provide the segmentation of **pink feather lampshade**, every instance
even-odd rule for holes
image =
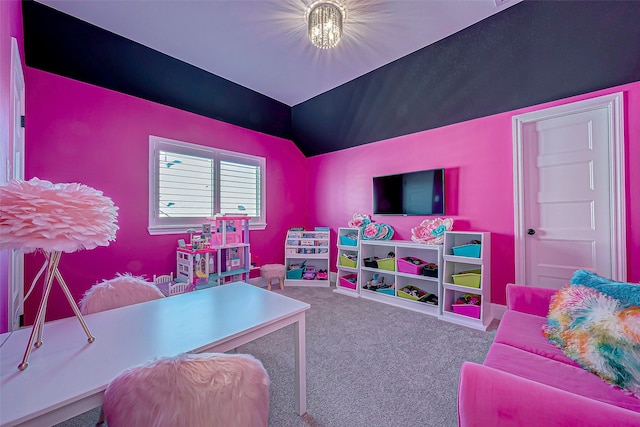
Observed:
[[[0,249],[13,249],[28,253],[40,250],[44,253],[47,270],[42,297],[22,363],[18,367],[19,371],[26,369],[31,349],[37,334],[36,348],[42,346],[42,334],[47,303],[54,277],[58,282],[86,334],[89,342],[96,340],[91,334],[58,268],[61,253],[95,248],[99,246],[108,246],[110,241],[114,241],[117,229],[117,208],[110,198],[104,196],[102,192],[78,183],[54,184],[48,181],[34,178],[28,181],[14,180],[0,188]]]
[[[98,246],[108,246],[110,241],[114,241],[117,229],[117,208],[112,201],[101,192],[85,185],[74,183],[54,184],[48,181],[35,178],[28,181],[13,180],[0,188],[0,249],[17,249],[27,253],[40,249],[50,252],[57,251],[70,253],[83,249],[92,249]]]

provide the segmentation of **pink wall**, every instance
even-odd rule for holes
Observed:
[[[7,159],[11,160],[9,154],[12,150],[10,138],[12,132],[11,121],[9,111],[11,80],[11,37],[16,38],[21,57],[24,58],[22,18],[21,2],[17,0],[1,0],[0,5],[0,185],[6,183],[7,169]],[[8,331],[7,305],[8,301],[8,272],[9,252],[3,249],[0,253],[0,333]]]
[[[27,67],[26,72],[26,178],[38,177],[54,182],[79,182],[103,191],[119,207],[118,230],[115,243],[108,246],[61,256],[60,270],[77,301],[93,283],[127,272],[148,276],[175,271],[175,254],[176,240],[187,235],[150,236],[147,231],[148,213],[148,164],[149,134],[266,157],[267,209],[267,228],[263,231],[251,231],[250,236],[252,253],[260,258],[261,263],[282,262],[284,257],[284,242],[286,231],[291,224],[306,224],[307,200],[305,196],[307,177],[306,160],[296,146],[290,141],[246,129]],[[73,315],[60,289],[56,286],[52,292],[47,315],[48,320]],[[40,253],[25,256],[25,281],[29,286],[44,259]],[[25,323],[30,324],[35,316],[42,283],[41,279],[33,297],[26,301]]]
[[[382,141],[311,158],[308,163],[310,176],[314,178],[309,193],[314,195],[315,203],[311,202],[310,221],[325,224],[335,230],[346,225],[354,212],[371,214],[372,199],[371,178],[377,175],[445,167],[447,217],[455,218],[454,230],[492,231],[492,302],[505,305],[505,285],[515,279],[514,252],[514,210],[512,144],[512,115],[620,91],[625,91],[626,153],[627,231],[628,281],[640,281],[640,200],[629,195],[640,193],[640,120],[640,82],[618,87],[532,107]],[[395,230],[394,239],[411,239],[410,229],[427,217],[372,216],[375,221],[392,225]]]
[[[354,212],[369,213],[371,208],[371,176],[398,172],[443,167],[447,169],[447,215],[456,219],[455,230],[492,231],[492,301],[504,305],[504,285],[514,279],[512,164],[512,115],[619,91],[625,91],[627,196],[628,280],[640,282],[640,200],[628,196],[640,190],[640,122],[632,119],[640,115],[640,82],[528,108],[435,129],[306,159],[291,142],[27,67],[27,149],[26,178],[37,177],[55,182],[80,182],[101,190],[120,207],[118,240],[108,247],[63,256],[60,268],[77,300],[93,284],[121,272],[150,275],[175,270],[174,250],[176,241],[181,235],[151,236],[147,233],[148,177],[148,138],[150,134],[267,157],[267,230],[251,232],[252,252],[260,258],[261,263],[282,262],[284,235],[290,225],[326,225],[332,228],[334,242],[336,228],[345,225]],[[424,219],[419,217],[380,217],[373,220],[390,224],[396,229],[396,239],[410,239],[410,229]],[[47,320],[72,315],[58,288],[53,289]],[[42,254],[26,256],[25,282],[29,284],[43,261]],[[26,323],[32,322],[40,293],[41,283],[26,304]]]

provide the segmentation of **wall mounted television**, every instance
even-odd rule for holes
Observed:
[[[444,169],[433,169],[383,176],[373,177],[373,214],[382,215],[403,215],[407,216],[428,215],[445,215],[445,204]]]

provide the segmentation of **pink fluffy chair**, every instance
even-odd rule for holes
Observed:
[[[178,426],[201,427],[264,427],[268,426],[269,400],[269,377],[261,362],[250,355],[235,354],[204,353],[200,354],[185,354],[169,358],[164,358],[124,371],[111,382],[105,391],[103,407],[109,427],[138,426],[171,427]]]
[[[117,275],[114,279],[105,280],[101,283],[93,285],[84,295],[79,304],[81,313],[85,315],[98,312],[135,304],[149,301],[165,297],[161,291],[152,283],[147,282],[141,277],[135,277],[129,274]]]

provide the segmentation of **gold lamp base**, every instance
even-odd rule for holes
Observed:
[[[45,263],[47,267],[45,278],[45,283],[41,300],[22,362],[17,367],[21,371],[28,367],[28,362],[33,346],[37,348],[41,347],[43,343],[42,339],[47,302],[52,286],[54,277],[56,278],[68,301],[75,315],[78,319],[87,336],[89,344],[95,341],[90,331],[58,268],[61,252],[57,251],[49,252],[44,252],[46,258]]]

